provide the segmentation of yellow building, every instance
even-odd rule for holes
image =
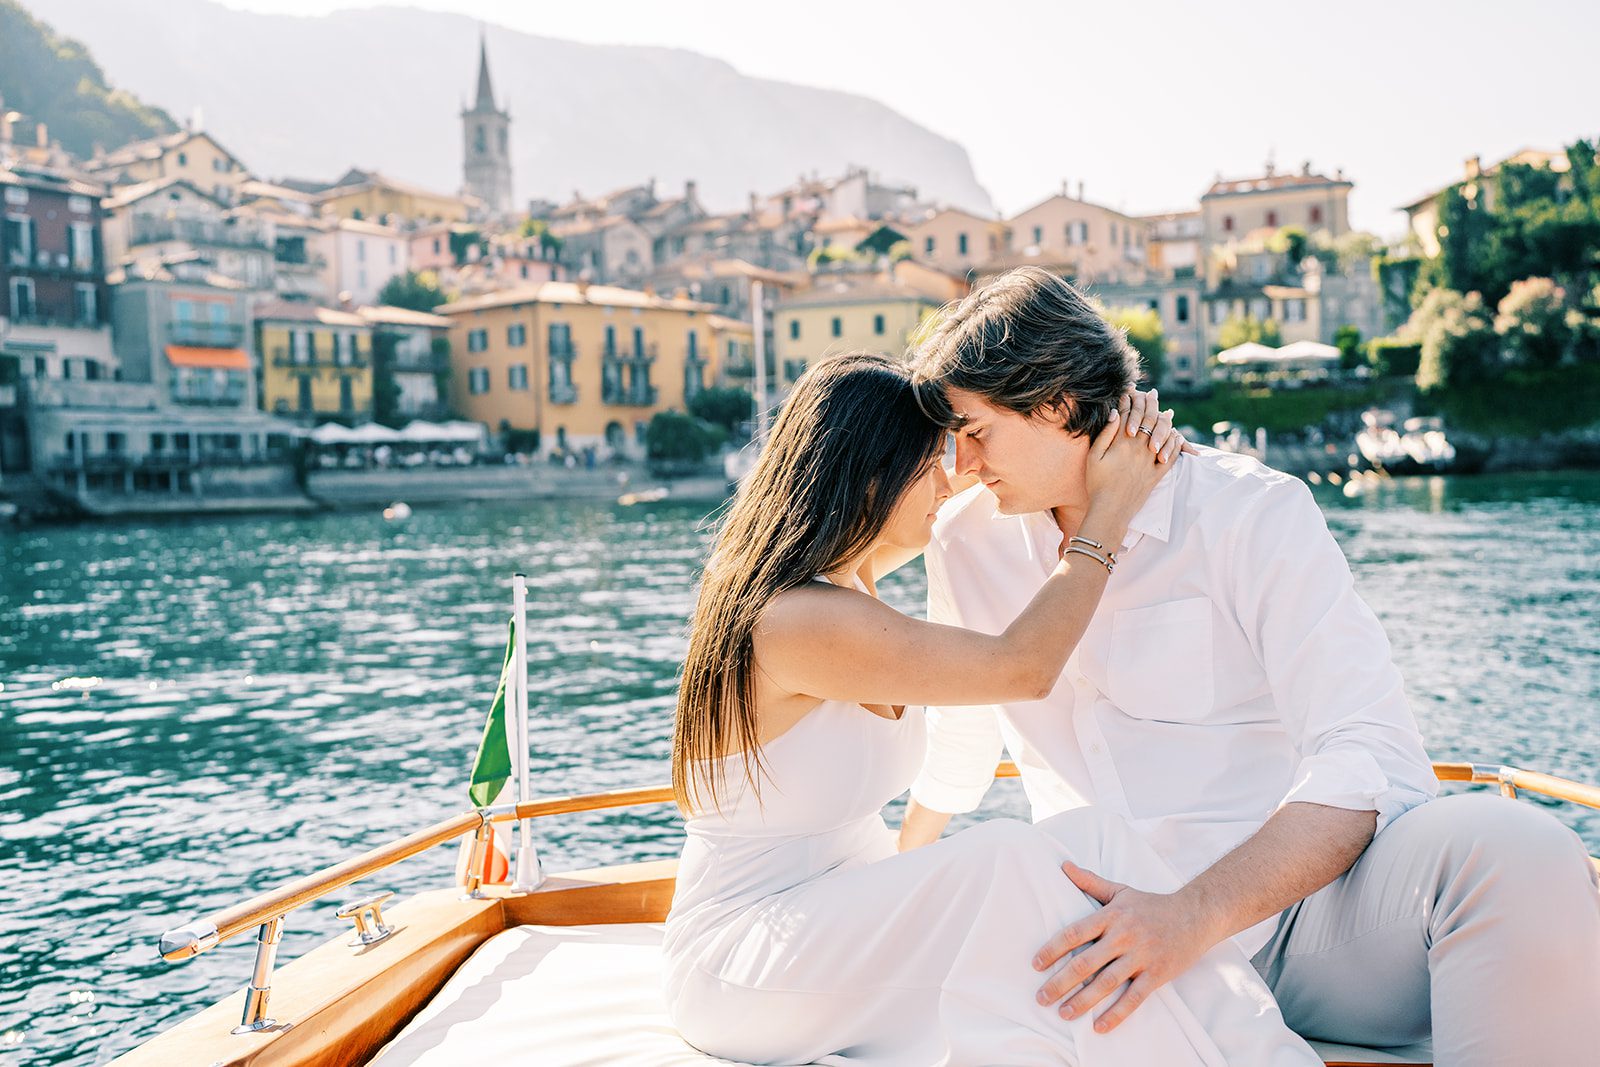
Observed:
[[[715,381],[718,386],[751,389],[754,377],[754,330],[750,322],[714,314],[709,319],[717,370]]]
[[[716,384],[718,355],[734,332],[726,322],[715,323],[714,306],[682,298],[598,285],[554,281],[475,297],[435,309],[451,320],[452,407],[466,418],[486,425],[492,433],[531,432],[536,450],[544,454],[576,453],[592,447],[600,454],[642,455],[648,421],[658,411],[686,409],[687,399],[700,389]]]
[[[926,317],[944,303],[924,290],[878,275],[856,276],[834,279],[820,278],[814,288],[780,303],[775,310],[775,346],[781,382],[792,383],[813,361],[840,352],[865,350],[903,357],[915,332]]]
[[[302,302],[276,301],[257,307],[254,314],[257,344],[261,405],[265,411],[310,423],[331,419],[354,423],[370,420],[373,409],[371,325],[359,315]]]
[[[128,144],[109,153],[97,154],[83,165],[83,169],[97,180],[110,184],[153,181],[168,178],[183,178],[200,190],[226,203],[234,203],[243,184],[251,179],[248,168],[207,133],[186,130]]]
[[[323,213],[346,219],[362,219],[378,222],[458,222],[467,220],[476,204],[475,200],[438,193],[388,178],[378,173],[355,170],[346,174],[337,185],[317,195],[317,203]]]

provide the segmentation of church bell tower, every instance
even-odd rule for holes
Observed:
[[[496,107],[488,66],[485,36],[480,32],[480,56],[475,104],[461,112],[464,141],[464,190],[483,201],[487,213],[493,216],[509,216],[512,212],[511,170],[509,147],[510,114]]]

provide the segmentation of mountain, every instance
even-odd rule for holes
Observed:
[[[464,16],[396,7],[347,10],[312,18],[231,10],[209,0],[27,0],[38,17],[84,39],[112,77],[179,115],[203,108],[203,126],[260,175],[333,178],[355,165],[446,192],[461,184],[462,137],[459,112],[475,84],[480,23]],[[725,62],[682,50],[585,44],[545,38],[491,25],[487,29],[488,56],[498,102],[511,111],[514,185],[518,202],[536,196],[564,202],[576,189],[590,196],[654,176],[664,195],[692,178],[710,210],[743,208],[749,191],[772,192],[815,170],[826,176],[860,163],[889,181],[915,184],[924,196],[989,214],[993,207],[963,148],[866,97],[744,76]]]
[[[33,122],[45,122],[50,133],[68,152],[88,157],[97,143],[107,148],[177,129],[169,115],[109,86],[102,71],[82,43],[59,36],[13,0],[0,0],[0,100],[6,110],[17,110]]]

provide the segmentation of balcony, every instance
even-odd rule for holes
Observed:
[[[175,344],[202,347],[238,348],[242,344],[244,328],[241,324],[231,323],[205,322],[175,319],[169,323],[168,332],[171,342]]]
[[[560,382],[550,384],[549,392],[551,403],[564,405],[577,403],[579,396],[579,390],[576,384],[569,382]]]
[[[28,250],[11,248],[6,255],[7,265],[14,270],[37,274],[47,274],[95,279],[99,274],[93,258],[75,258],[66,251]]]
[[[647,382],[638,382],[625,385],[615,382],[607,381],[603,383],[602,396],[603,403],[616,406],[653,406],[658,402],[659,392],[657,387]]]
[[[262,230],[254,226],[220,220],[189,218],[169,218],[135,215],[130,221],[130,246],[136,247],[142,245],[173,241],[202,246],[226,247],[272,251],[274,247]]]
[[[272,362],[275,367],[296,367],[310,369],[320,366],[315,351],[301,352],[295,352],[284,346],[277,346],[272,349]]]
[[[103,328],[103,324],[95,320],[82,318],[76,315],[62,315],[45,312],[36,307],[26,314],[15,315],[9,320],[13,326],[20,327],[62,328],[80,330],[99,330]]]

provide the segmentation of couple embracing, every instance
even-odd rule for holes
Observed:
[[[1136,393],[1137,357],[1071,284],[1026,268],[995,279],[949,311],[909,365],[863,354],[823,360],[798,382],[755,469],[728,513],[703,578],[677,710],[672,771],[689,830],[666,936],[670,1014],[685,1039],[708,1053],[750,1063],[896,1065],[1295,1065],[1321,1062],[1299,1035],[1364,1045],[1400,1045],[1432,1036],[1439,1065],[1580,1063],[1600,1045],[1600,896],[1583,846],[1546,812],[1488,795],[1441,798],[1386,640],[1305,486],[1250,459],[1185,445],[1150,394]],[[1035,821],[992,820],[940,839],[950,815],[978,806],[1004,746],[1019,765]],[[921,554],[928,573],[929,620],[903,616],[876,598],[878,580]],[[880,810],[910,788],[898,835]],[[942,467],[953,434],[955,473]]]

